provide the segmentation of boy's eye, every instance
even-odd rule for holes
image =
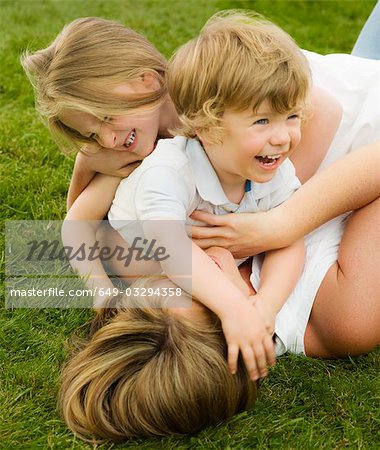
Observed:
[[[293,114],[289,116],[288,115],[288,119],[298,119],[300,117],[299,114]]]
[[[91,139],[95,139],[96,135],[96,133],[91,133],[88,137]]]
[[[269,120],[264,118],[262,119],[260,119],[254,122],[254,124],[263,125],[268,124],[269,122]]]
[[[106,116],[103,118],[103,122],[111,122],[112,118],[110,116]]]

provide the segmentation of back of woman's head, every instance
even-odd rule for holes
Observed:
[[[54,133],[60,133],[69,138],[74,139],[59,120],[59,114],[66,109],[73,109],[86,112],[102,118],[107,115],[127,114],[141,107],[154,108],[161,104],[166,93],[165,79],[166,61],[150,42],[141,35],[114,21],[97,18],[80,18],[66,25],[50,46],[33,53],[27,52],[21,57],[21,62],[35,90],[36,107]],[[162,87],[155,92],[126,99],[112,93],[112,89],[123,83],[136,79],[145,73],[153,73]]]
[[[71,359],[63,371],[60,398],[60,405],[66,422],[73,432],[82,438],[91,440],[102,439],[120,441],[132,437],[141,437],[191,434],[211,425],[215,425],[252,406],[256,397],[256,384],[252,383],[241,361],[236,375],[231,375],[226,364],[226,346],[219,320],[210,313],[204,323],[196,323],[174,315],[164,309],[150,308],[123,308],[96,331],[84,348]]]

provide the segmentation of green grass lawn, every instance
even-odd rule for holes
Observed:
[[[17,1],[0,0],[0,47],[0,149],[1,153],[0,182],[2,219],[24,220],[63,219],[65,212],[65,197],[74,160],[60,154],[35,113],[32,91],[18,61],[19,55],[26,48],[36,49],[47,45],[67,22],[82,16],[99,16],[118,20],[145,34],[167,57],[179,45],[195,35],[209,16],[218,10],[230,8],[252,8],[272,19],[292,35],[301,47],[320,52],[350,52],[359,31],[376,1],[190,1],[147,0],[69,1],[65,0]],[[130,442],[123,445],[104,444],[98,448],[186,449],[193,448],[218,449],[224,448],[333,449],[347,448],[360,449],[380,448],[380,350],[363,357],[339,361],[323,361],[297,356],[282,357],[262,385],[257,406],[251,411],[237,416],[228,423],[182,439],[156,439]],[[75,439],[62,422],[56,409],[57,379],[67,351],[67,337],[90,318],[91,311],[50,309],[38,310],[0,310],[0,449],[83,449],[92,447]],[[4,270],[4,247],[2,238],[1,262]]]

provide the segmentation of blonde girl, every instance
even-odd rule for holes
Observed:
[[[176,124],[177,116],[167,93],[165,77],[168,62],[143,36],[116,22],[99,18],[80,18],[68,24],[48,47],[33,53],[25,52],[20,60],[34,88],[37,110],[63,149],[79,149],[68,197],[69,207],[98,171],[116,176],[127,176],[137,166],[130,163],[138,162],[152,151],[158,137],[170,137],[169,127]],[[104,153],[103,146],[110,150]]]

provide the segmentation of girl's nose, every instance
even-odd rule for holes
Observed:
[[[116,134],[114,131],[110,130],[103,126],[101,130],[98,133],[98,138],[97,140],[100,145],[107,148],[113,148],[115,147],[117,143],[117,139]]]

